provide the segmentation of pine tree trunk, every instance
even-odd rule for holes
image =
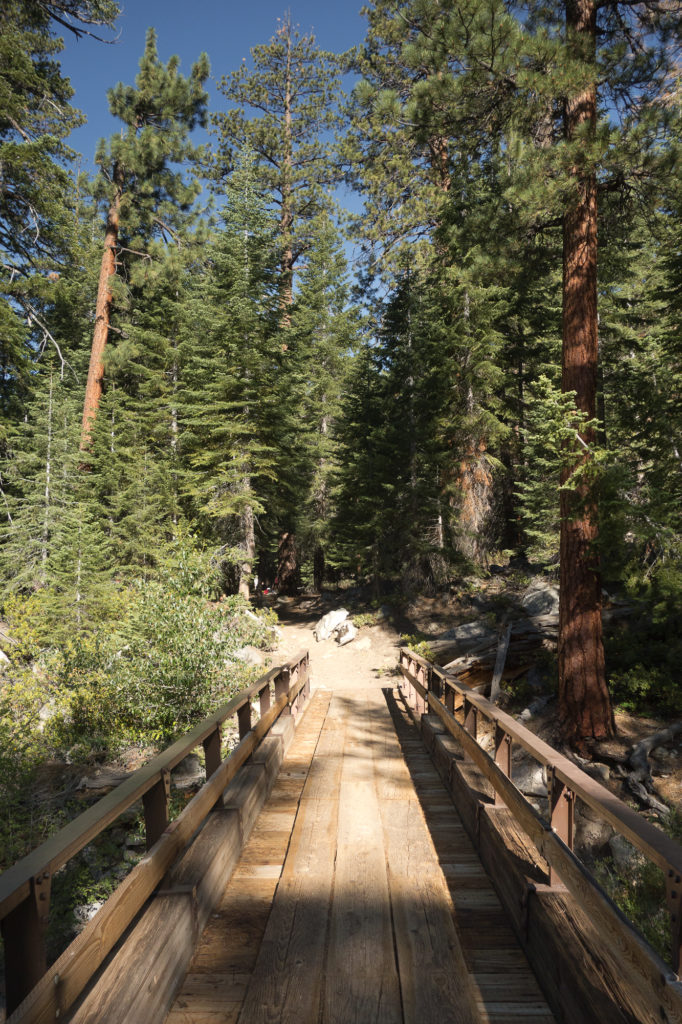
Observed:
[[[117,163],[114,170],[115,195],[108,212],[96,303],[95,322],[83,411],[80,448],[85,451],[90,445],[92,426],[97,414],[103,389],[103,381],[104,369],[103,360],[109,332],[112,298],[111,281],[116,271],[116,249],[119,231],[119,214],[123,183],[123,171]]]
[[[50,371],[50,378],[48,402],[48,421],[44,505],[44,514],[41,555],[42,569],[41,575],[44,583],[46,579],[46,571],[50,533],[51,489],[52,455],[53,420],[53,375]]]
[[[290,310],[293,303],[293,269],[294,259],[292,241],[293,218],[292,209],[292,177],[293,163],[292,108],[291,24],[289,19],[282,30],[286,33],[287,53],[285,80],[284,111],[284,157],[282,191],[282,201],[280,215],[280,228],[283,246],[281,265],[280,307],[282,312],[282,325],[286,327],[290,322]]]
[[[314,588],[316,592],[321,593],[324,587],[325,569],[325,556],[323,547],[319,544],[315,547],[313,565]]]
[[[250,595],[250,587],[249,580],[251,576],[255,559],[255,529],[253,506],[247,505],[242,515],[242,521],[244,537],[244,558],[240,567],[239,593],[248,599]],[[246,484],[250,487],[250,480]]]
[[[559,710],[564,739],[579,748],[586,737],[605,738],[613,735],[613,719],[606,682],[601,620],[601,584],[596,543],[598,535],[598,508],[587,484],[581,484],[576,491],[561,491],[559,666]],[[562,391],[575,391],[577,407],[591,419],[595,417],[598,352],[597,287],[597,181],[593,172],[586,173],[577,165],[572,169],[578,184],[578,197],[574,206],[564,214],[563,237],[563,318]],[[581,56],[593,58],[596,36],[596,8],[592,0],[568,0],[566,11],[568,34],[578,48],[589,47]],[[566,129],[570,141],[580,129],[596,127],[596,89],[593,85],[567,102]],[[588,445],[593,439],[591,431],[582,438]],[[590,458],[584,450],[580,458]]]
[[[277,585],[280,593],[293,596],[297,594],[300,584],[300,573],[295,535],[290,532],[281,533],[278,549],[278,564]]]

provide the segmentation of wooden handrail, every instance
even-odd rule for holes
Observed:
[[[271,670],[191,730],[26,857],[0,876],[0,918],[6,943],[6,967],[9,972],[13,961],[32,961],[32,967],[20,988],[22,998],[45,972],[43,943],[52,874],[134,803],[164,784],[172,768],[203,742],[207,756],[207,780],[177,818],[154,836],[146,857],[139,862],[51,970],[64,990],[65,974],[57,968],[63,959],[70,975],[79,978],[92,975],[220,797],[222,791],[286,707],[294,703],[308,682],[308,651]],[[224,761],[215,752],[215,740],[220,726],[234,714],[240,717],[240,743]],[[261,717],[252,728],[249,715],[239,716],[257,693],[261,698]],[[17,990],[17,978],[8,978],[8,989]],[[270,685],[275,682],[275,703],[270,703]]]
[[[607,789],[505,712],[411,650],[401,649],[400,668],[406,680],[477,765],[490,783],[496,795],[508,808],[550,866],[550,883],[554,871],[595,918],[611,929],[616,918],[632,926],[573,854],[573,802],[577,796],[596,811],[664,872],[671,922],[672,945],[671,956],[673,971],[679,973],[682,950],[682,847],[662,831],[641,817]],[[542,818],[514,785],[510,777],[512,740],[548,769],[549,823]],[[626,945],[636,947],[636,960],[641,966],[643,943],[651,965],[651,979],[668,970],[649,946],[634,933],[624,938]],[[492,757],[476,740],[475,722],[479,713],[494,725],[496,757]],[[463,725],[454,716],[454,695],[459,695],[465,713]]]

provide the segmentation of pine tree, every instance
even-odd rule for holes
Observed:
[[[274,336],[277,299],[274,279],[275,241],[254,182],[253,155],[246,150],[227,184],[227,204],[223,212],[224,224],[213,236],[186,308],[181,349],[180,446],[183,465],[183,488],[207,535],[221,544],[223,565],[236,569],[236,583],[247,596],[256,556],[256,518],[266,511],[264,493],[273,474],[274,457],[268,438],[279,418],[273,384],[281,354],[281,344]]]
[[[111,113],[122,121],[125,131],[100,144],[96,157],[100,170],[96,196],[107,205],[106,227],[95,314],[95,323],[83,414],[82,447],[87,448],[102,393],[104,369],[103,356],[109,333],[117,258],[123,250],[144,256],[152,239],[175,239],[184,213],[192,207],[199,190],[195,181],[186,183],[176,166],[192,158],[196,151],[188,136],[196,125],[204,123],[207,98],[203,85],[209,73],[208,59],[204,53],[194,65],[188,78],[179,74],[179,59],[173,56],[166,66],[158,59],[154,29],[149,29],[135,87],[119,84],[108,93]]]
[[[288,577],[285,550],[281,553],[278,576],[281,589],[295,589],[300,563],[305,562],[312,567],[312,581],[318,590],[323,584],[332,510],[330,476],[335,450],[335,432],[343,392],[358,333],[358,312],[349,302],[346,262],[336,229],[328,216],[322,215],[312,229],[312,242],[300,280],[281,354],[281,370],[275,382],[277,414],[270,423],[272,434],[270,445],[277,454],[277,487],[269,500],[270,518],[277,523],[279,538],[295,538],[298,549],[296,564],[292,564],[294,579]]]
[[[29,394],[33,359],[48,338],[40,312],[41,297],[71,263],[76,201],[71,171],[74,155],[66,141],[71,130],[83,122],[82,114],[69,103],[74,92],[62,72],[58,56],[64,45],[56,33],[63,27],[77,35],[91,32],[91,26],[110,29],[119,9],[109,0],[7,0],[0,11],[0,164],[2,171],[0,194],[0,398],[3,414],[13,418],[20,413],[23,401]]]
[[[217,142],[212,164],[212,172],[218,188],[222,186],[245,147],[254,154],[256,173],[255,180],[260,196],[277,221],[280,251],[280,301],[284,323],[294,297],[294,277],[298,263],[311,246],[311,229],[320,213],[330,208],[330,189],[339,181],[340,173],[334,162],[327,137],[339,123],[337,110],[344,59],[318,48],[313,34],[300,36],[287,14],[269,43],[253,47],[253,70],[246,63],[219,82],[219,88],[233,106],[232,110],[211,115]]]

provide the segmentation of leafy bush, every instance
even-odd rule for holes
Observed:
[[[120,701],[123,721],[146,738],[164,742],[206,715],[215,707],[238,691],[249,674],[245,669],[225,665],[238,649],[247,643],[263,645],[270,634],[267,620],[250,611],[243,599],[232,598],[214,607],[202,598],[167,589],[158,582],[136,588],[125,628],[127,644],[112,658],[109,669],[114,689]]]
[[[665,962],[670,963],[671,945],[670,917],[666,907],[666,894],[665,879],[662,870],[650,861],[642,859],[635,862],[627,872],[618,869],[613,861],[609,858],[596,865],[595,876],[598,882]],[[678,842],[682,841],[682,813],[674,810],[662,826],[669,835]]]
[[[408,634],[401,635],[401,643],[406,646],[416,654],[430,662],[435,662],[435,655],[428,643],[428,638],[423,634],[417,634],[412,635]]]
[[[375,625],[380,621],[382,617],[380,613],[375,611],[375,612],[362,613],[352,614],[351,619],[352,623],[358,628],[367,627]]]

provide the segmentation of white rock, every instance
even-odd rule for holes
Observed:
[[[9,658],[4,651],[0,650],[0,666],[10,665],[11,663]]]
[[[38,714],[38,731],[42,733],[44,730],[47,723],[58,715],[58,711],[55,699],[51,699],[40,707]]]
[[[547,797],[547,786],[546,771],[543,765],[535,763],[524,763],[512,767],[512,780],[514,784],[523,794],[540,797]]]
[[[553,615],[559,613],[559,591],[558,587],[542,579],[535,579],[524,593],[520,603],[528,615]]]
[[[88,904],[75,907],[73,913],[79,926],[79,932],[83,926],[88,923],[103,906],[103,901],[95,901]]]
[[[234,652],[233,656],[245,664],[255,666],[261,666],[265,664],[266,658],[263,652],[250,645],[247,645]]]
[[[344,609],[337,609],[331,611],[320,619],[314,628],[313,632],[317,642],[327,639],[331,636],[342,622],[348,618],[348,612]]]
[[[345,620],[335,631],[336,640],[339,646],[343,646],[354,640],[357,634],[356,628],[350,620]]]
[[[357,641],[356,646],[356,650],[368,650],[372,647],[371,640],[367,635]]]

